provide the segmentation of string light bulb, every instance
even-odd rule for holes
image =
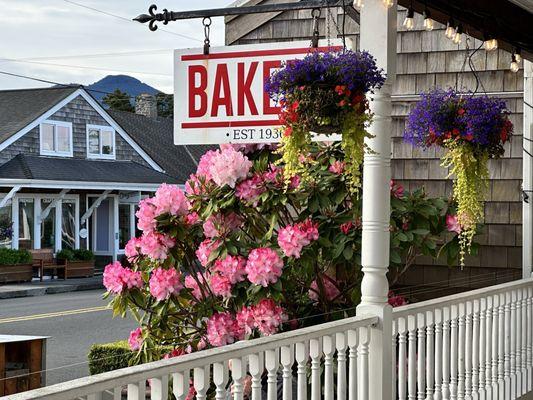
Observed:
[[[426,31],[432,31],[434,28],[434,21],[431,17],[430,13],[428,9],[426,9],[423,14],[424,18],[423,25]]]
[[[510,66],[510,70],[515,73],[519,71],[519,63],[516,58],[516,54],[513,54],[512,56],[512,60]]]
[[[354,0],[354,7],[358,8],[362,8],[363,6],[363,0]]]
[[[384,3],[386,7],[391,8],[394,4],[394,0],[383,0]]]
[[[403,25],[406,29],[411,30],[414,28],[414,12],[413,8],[410,7],[408,10],[406,17],[403,22]]]
[[[446,27],[445,35],[448,39],[453,40],[455,36],[456,31],[455,30],[453,18],[450,18],[450,19],[447,24],[447,29]]]
[[[493,51],[497,49],[498,49],[498,43],[497,39],[493,39],[495,38],[491,39],[485,40],[484,45],[486,51]]]
[[[453,38],[453,43],[458,44],[462,43],[461,42],[462,35],[463,31],[463,29],[461,25],[459,25],[456,30],[455,34]]]

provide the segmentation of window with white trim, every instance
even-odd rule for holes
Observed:
[[[87,154],[88,158],[104,158],[115,159],[115,130],[108,126],[87,125]]]
[[[61,121],[46,121],[40,124],[40,155],[65,156],[72,157],[73,153],[72,127],[72,123]]]

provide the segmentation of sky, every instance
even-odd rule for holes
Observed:
[[[151,32],[147,26],[129,20],[140,14],[147,13],[149,5],[156,3],[159,12],[165,8],[176,11],[194,9],[226,7],[233,0],[10,0],[0,0],[0,7],[3,17],[0,26],[0,71],[33,77],[60,83],[71,83],[90,84],[108,75],[126,74],[132,76],[166,93],[172,93],[172,49],[202,47],[204,34],[201,20],[185,20],[172,22],[165,26],[160,23],[157,32]],[[0,74],[0,90],[51,86],[45,83]],[[211,27],[211,45],[224,45],[224,24],[222,18],[215,18]]]

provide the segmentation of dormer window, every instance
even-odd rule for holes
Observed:
[[[73,123],[61,121],[46,121],[40,124],[40,155],[47,155],[56,156],[73,157],[72,125]]]
[[[88,158],[96,158],[115,159],[115,130],[108,126],[87,125],[87,154]]]

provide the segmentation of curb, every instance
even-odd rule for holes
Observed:
[[[5,299],[28,297],[32,297],[41,296],[48,294],[54,294],[72,292],[92,290],[100,289],[104,289],[103,283],[99,282],[89,282],[91,283],[70,284],[60,285],[56,285],[48,287],[40,287],[17,290],[9,291],[4,292],[0,291],[0,300]]]

